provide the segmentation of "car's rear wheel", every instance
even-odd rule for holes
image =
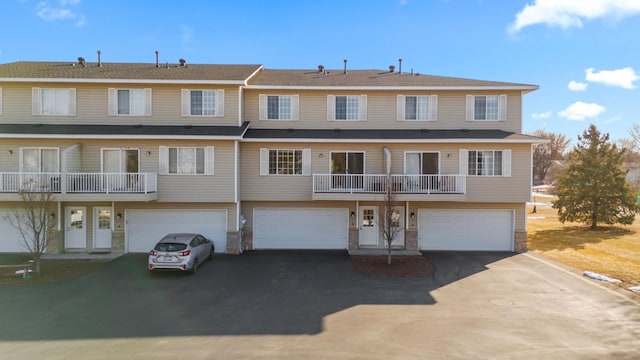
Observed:
[[[193,274],[195,274],[197,272],[198,268],[198,262],[197,258],[195,259],[190,272]]]

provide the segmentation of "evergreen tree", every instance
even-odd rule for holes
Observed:
[[[560,222],[571,221],[581,222],[590,226],[592,230],[597,228],[599,223],[610,224],[632,224],[638,210],[635,197],[630,186],[625,179],[626,172],[622,169],[624,150],[620,150],[617,146],[609,141],[609,135],[600,133],[593,124],[582,135],[578,137],[578,143],[568,155],[566,172],[556,179],[556,194],[558,198],[552,205],[558,212]]]

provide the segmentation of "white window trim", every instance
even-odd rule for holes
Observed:
[[[428,121],[437,121],[437,111],[438,95],[397,95],[397,121],[415,122]],[[424,96],[429,97],[429,107],[426,119],[405,119],[406,109],[406,102],[405,100],[407,96],[412,96],[419,97]]]
[[[477,122],[486,122],[507,121],[507,95],[505,94],[495,95],[497,94],[486,94],[482,95],[466,95],[466,121]],[[487,119],[481,120],[482,119],[475,120],[475,96],[498,96],[498,119]]]
[[[346,153],[344,154],[351,153],[362,153],[363,155],[363,174],[355,174],[358,175],[365,175],[367,174],[366,169],[366,163],[367,165],[366,158],[366,151],[360,150],[337,150],[333,151],[330,151],[328,160],[329,164],[328,165],[329,169],[331,169],[331,164],[332,154],[335,153]]]
[[[123,170],[122,169],[124,164],[122,163],[123,157],[123,152],[129,150],[136,150],[138,153],[138,167],[140,167],[140,152],[139,148],[101,148],[100,151],[100,172],[104,174],[104,151],[119,151],[120,169],[119,173],[125,173],[127,169]],[[137,170],[140,171],[140,168]]]
[[[215,150],[213,146],[208,146],[204,147],[200,146],[159,146],[159,175],[178,176],[210,176],[215,175]],[[191,149],[204,148],[204,174],[179,174],[169,173],[169,148],[184,149],[186,148]]]
[[[299,94],[259,94],[259,120],[274,121],[299,121]],[[274,119],[268,118],[268,96],[275,96],[280,97],[287,96],[291,98],[291,110],[290,119]]]
[[[138,88],[108,88],[108,116],[129,117],[152,116],[152,88],[146,88],[142,89]],[[140,115],[132,114],[118,114],[118,90],[144,90],[144,113]]]
[[[459,174],[471,177],[511,177],[512,159],[512,149],[459,149]],[[468,175],[468,151],[502,151],[502,175]]]
[[[367,119],[367,95],[327,95],[327,121],[347,122],[366,121]],[[344,96],[348,97],[355,96],[359,96],[358,105],[358,119],[336,119],[336,96]]]
[[[181,89],[181,117],[224,117],[224,89]],[[191,115],[191,91],[215,91],[215,109],[213,115]]]
[[[301,149],[293,149],[271,148],[260,148],[260,163],[259,172],[260,176],[282,176],[286,177],[297,176],[311,176],[311,149],[307,148]],[[271,150],[282,151],[302,151],[302,174],[269,174],[269,153]]]
[[[403,170],[404,170],[403,174],[408,175],[422,175],[420,174],[408,174],[407,171],[407,154],[421,154],[428,153],[437,154],[438,156],[438,173],[436,174],[429,174],[432,175],[440,175],[441,173],[441,168],[442,164],[441,157],[441,152],[439,151],[422,151],[416,150],[414,151],[405,151],[404,154],[404,161],[403,166],[404,166]]]
[[[19,150],[19,172],[23,173],[23,151],[26,150],[39,150],[41,155],[41,150],[55,150],[56,152],[56,166],[57,170],[55,171],[56,173],[60,172],[60,149],[56,147],[20,147]],[[40,162],[40,166],[41,167],[42,167],[42,163]],[[40,161],[41,161],[42,160],[40,157]]]
[[[37,116],[52,116],[56,117],[67,116],[76,116],[76,88],[46,88],[32,87],[32,115]],[[43,114],[42,103],[42,89],[51,90],[67,90],[68,94],[68,98],[67,113],[63,114]],[[1,109],[2,101],[1,97],[2,93],[0,88],[0,115],[1,113]]]

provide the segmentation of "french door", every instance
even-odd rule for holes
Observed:
[[[363,189],[364,159],[364,152],[331,152],[330,166],[331,168],[332,188],[337,189]]]

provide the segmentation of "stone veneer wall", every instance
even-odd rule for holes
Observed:
[[[516,230],[514,235],[514,249],[515,251],[520,253],[528,251],[527,250],[527,231],[522,231]]]
[[[227,233],[226,250],[226,254],[231,254],[236,255],[240,253],[241,251],[241,241],[240,232],[238,231],[228,231]]]
[[[112,244],[111,251],[114,252],[120,253],[124,253],[125,249],[125,236],[124,231],[113,230],[112,235]]]
[[[52,230],[49,236],[47,245],[46,252],[50,254],[58,254],[63,252],[64,248],[64,246],[61,232],[57,230]]]
[[[417,230],[405,230],[405,248],[406,250],[417,251],[418,249],[418,234]]]
[[[349,229],[348,248],[350,250],[354,250],[359,249],[359,232],[358,228],[351,228]]]
[[[241,241],[242,250],[253,250],[253,240],[252,231],[250,230],[243,230],[243,233]]]

